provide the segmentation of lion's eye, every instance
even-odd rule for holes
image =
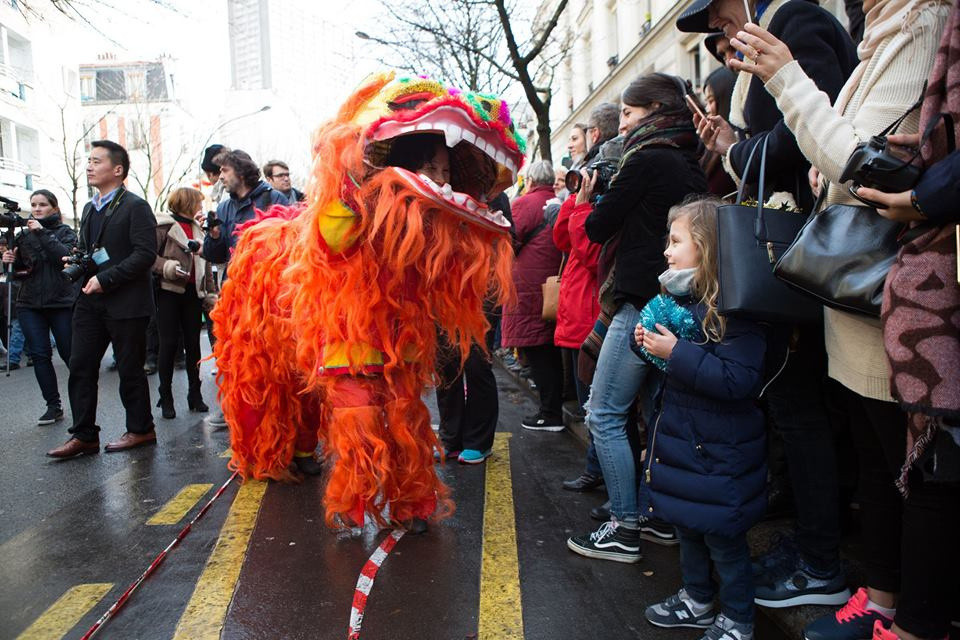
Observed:
[[[434,94],[427,92],[418,92],[399,96],[388,103],[389,108],[394,111],[407,110],[415,110],[421,105],[436,97]]]

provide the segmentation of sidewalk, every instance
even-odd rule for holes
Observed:
[[[757,640],[766,640],[779,632],[788,638],[803,638],[803,628],[815,619],[831,612],[835,608],[818,606],[804,606],[786,609],[773,609],[757,607]],[[750,530],[748,537],[752,553],[755,556],[767,550],[776,534],[789,531],[792,524],[792,517],[763,521]],[[855,558],[859,555],[860,540],[858,535],[851,535],[844,538],[842,553],[847,566],[848,582],[852,592],[862,583],[862,574],[858,563]],[[588,442],[587,428],[584,422],[573,413],[573,403],[564,403],[564,415],[565,433],[570,434],[585,450]],[[503,370],[514,379],[519,387],[536,399],[537,393],[528,380],[506,366],[500,359],[495,357],[494,361]],[[764,629],[768,629],[767,633],[760,633]]]

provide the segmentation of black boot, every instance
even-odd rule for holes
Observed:
[[[199,380],[195,384],[191,384],[188,393],[187,401],[189,410],[192,412],[201,412],[205,413],[209,411],[209,407],[205,403],[201,394]]]
[[[172,393],[170,386],[161,385],[159,388],[159,399],[156,406],[161,408],[161,414],[164,419],[172,419],[176,417],[176,415]]]

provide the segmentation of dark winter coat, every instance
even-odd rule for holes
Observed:
[[[776,11],[768,27],[770,33],[784,42],[805,72],[833,102],[852,71],[859,62],[853,42],[836,18],[816,3],[809,0],[793,0],[784,4]],[[766,175],[775,191],[786,191],[795,194],[801,209],[808,211],[812,208],[813,198],[806,175],[810,165],[799,148],[793,134],[786,125],[774,99],[765,88],[762,80],[755,75],[750,82],[743,113],[750,138],[732,146],[729,151],[729,160],[737,175],[743,177],[747,169],[746,165],[751,149],[769,139]],[[759,177],[759,151],[746,178],[747,184],[757,184]]]
[[[73,306],[79,291],[78,286],[70,281],[62,275],[63,265],[62,258],[68,255],[78,242],[76,233],[57,216],[57,221],[47,222],[41,231],[35,232],[25,229],[18,235],[14,246],[19,250],[14,265],[15,272],[21,273],[19,294],[16,299],[18,307],[34,309],[51,308],[69,308]]]
[[[513,278],[517,296],[516,303],[504,305],[501,329],[501,345],[509,347],[526,347],[553,344],[554,334],[554,323],[542,320],[543,295],[541,286],[549,276],[557,276],[563,256],[553,243],[551,228],[547,225],[534,234],[544,219],[544,207],[555,195],[551,185],[536,186],[511,204],[517,244],[521,246],[513,267]]]
[[[155,307],[151,269],[157,253],[156,220],[148,202],[124,189],[115,195],[112,201],[98,214],[92,214],[93,206],[90,202],[84,208],[79,237],[79,246],[87,255],[100,246],[108,252],[109,260],[99,266],[95,274],[104,292],[89,295],[81,293],[78,300],[89,299],[103,309],[108,318],[120,320],[152,316]],[[98,238],[90,238],[91,215],[104,215]],[[83,287],[93,274],[89,274],[81,280]]]
[[[766,456],[764,417],[755,402],[761,387],[766,339],[764,329],[756,323],[728,318],[724,341],[701,344],[683,340],[678,341],[668,361],[664,384],[648,438],[644,491],[646,515],[695,531],[731,536],[743,533],[761,518],[766,508]],[[703,317],[704,307],[687,298],[677,300],[693,312],[698,321]]]
[[[220,237],[216,239],[209,235],[204,238],[203,245],[203,257],[211,263],[222,264],[229,262],[230,251],[236,244],[236,228],[245,223],[254,220],[256,216],[255,209],[265,211],[274,204],[285,205],[290,204],[283,194],[273,189],[265,181],[260,181],[244,198],[237,200],[232,197],[220,203],[215,214],[222,224]]]
[[[658,276],[667,268],[663,253],[668,230],[666,222],[669,209],[683,200],[687,195],[707,192],[707,183],[694,149],[684,150],[666,147],[650,147],[634,152],[624,163],[606,193],[599,198],[585,223],[586,235],[595,243],[602,244],[620,231],[620,240],[615,259],[614,300],[618,307],[624,302],[630,302],[639,309],[661,291]]]
[[[955,150],[945,158],[934,164],[924,173],[920,181],[915,188],[917,199],[924,214],[930,223],[935,225],[950,224],[960,222],[960,150]]]
[[[554,342],[559,347],[578,349],[593,328],[600,311],[598,298],[599,288],[597,272],[599,257],[602,246],[593,242],[586,236],[585,222],[593,207],[588,203],[576,205],[576,195],[572,194],[561,206],[558,218],[553,229],[554,245],[568,256],[562,274]]]

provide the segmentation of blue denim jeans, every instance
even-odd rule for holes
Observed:
[[[57,379],[52,360],[52,350],[50,336],[52,330],[56,343],[57,349],[63,362],[69,365],[72,332],[71,328],[72,308],[40,309],[19,308],[17,313],[26,339],[26,349],[34,363],[34,372],[42,394],[48,407],[60,407],[61,403]]]
[[[628,433],[628,418],[631,408],[642,388],[650,367],[629,348],[640,313],[635,307],[627,302],[616,312],[608,329],[601,348],[587,406],[587,424],[591,432],[611,503],[610,512],[618,521],[635,522],[639,520],[638,490],[636,464]]]
[[[682,581],[687,594],[700,604],[712,603],[719,591],[720,609],[725,616],[738,623],[754,624],[754,586],[749,549],[745,533],[731,537],[714,534],[704,534],[686,529],[677,528],[680,545]],[[719,590],[712,579],[711,562],[716,569],[719,580]]]
[[[25,347],[25,336],[23,332],[19,321],[19,317],[13,319],[12,324],[8,348],[10,364],[19,364]]]

